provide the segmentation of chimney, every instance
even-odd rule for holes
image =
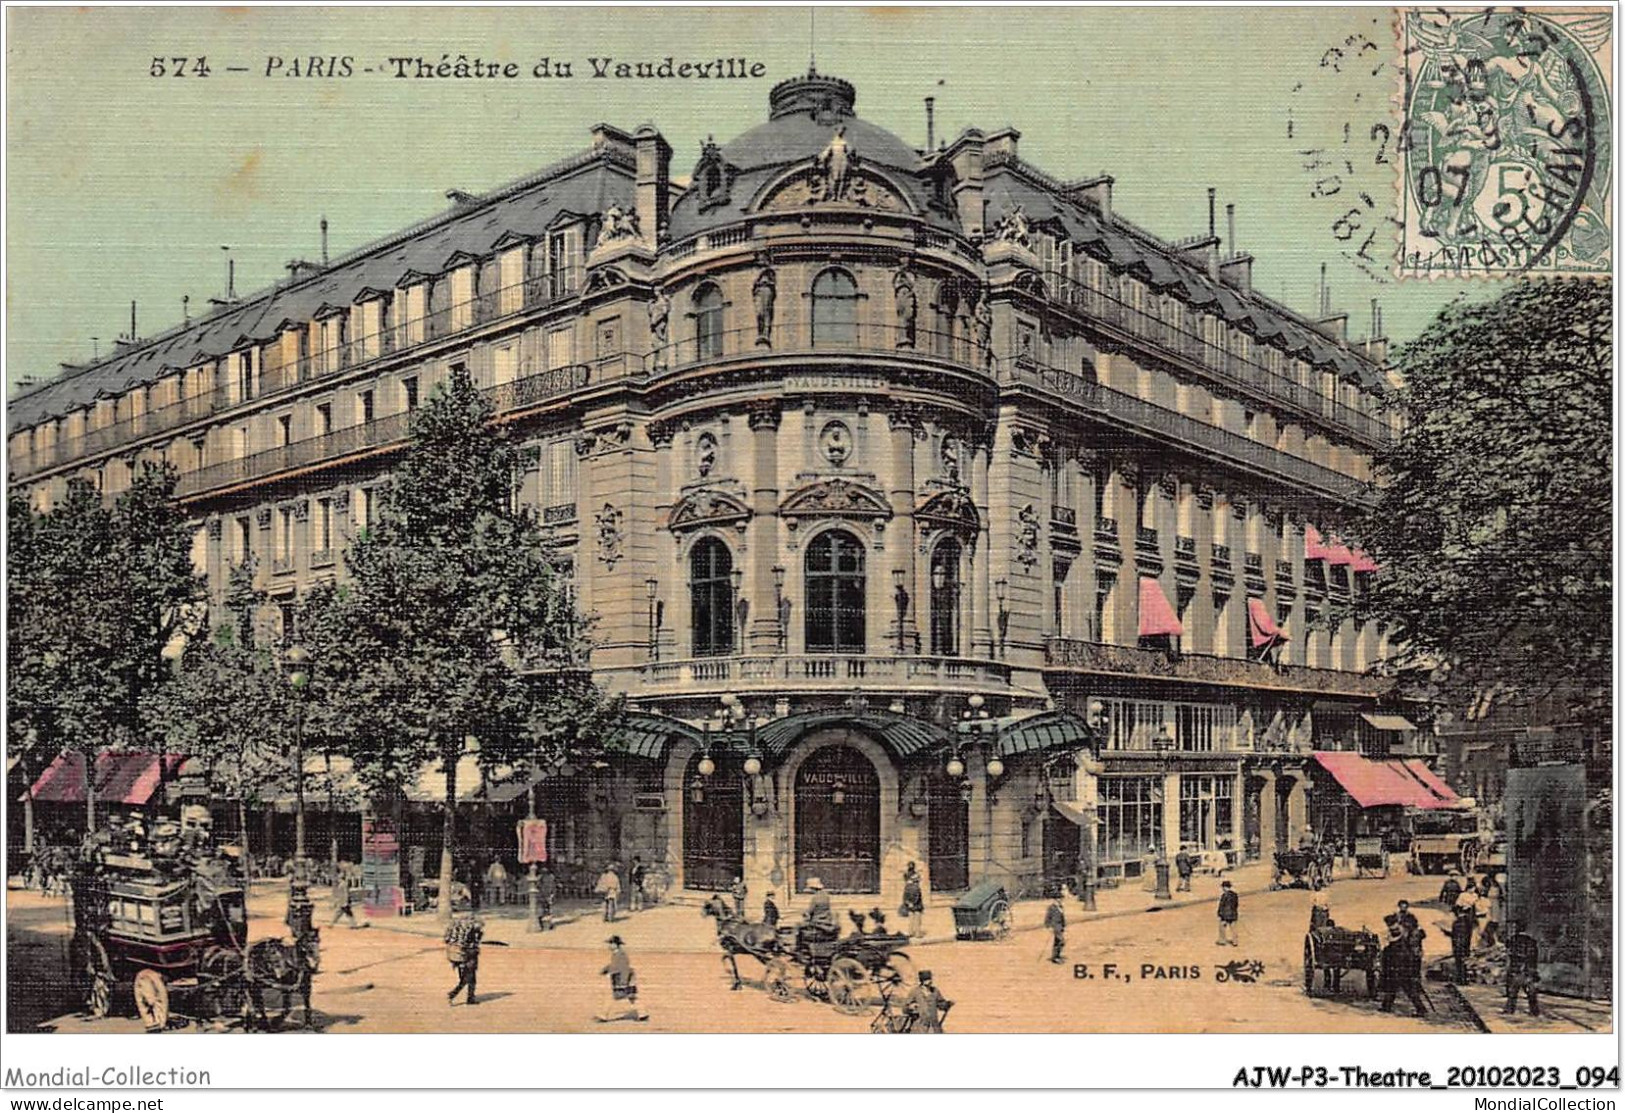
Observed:
[[[657,245],[665,238],[670,206],[669,189],[672,148],[652,125],[646,124],[638,128],[632,139],[636,164],[635,207],[640,235],[648,244]]]
[[[329,261],[328,240],[328,221],[324,214],[320,221],[321,245],[321,263],[324,268],[328,265]]]
[[[1235,211],[1235,205],[1228,202],[1226,206],[1227,226],[1227,237],[1224,245],[1228,251],[1234,253],[1238,250],[1236,244]]]
[[[135,300],[132,300],[131,305],[130,328],[129,338],[133,343],[137,338],[138,334],[137,329],[137,304]]]
[[[189,325],[190,321],[189,310],[189,295],[183,295],[182,301],[183,305],[183,325]]]
[[[927,131],[926,135],[925,152],[928,156],[935,150],[934,111],[934,97],[929,96],[924,99],[926,114],[926,125]]]
[[[1102,174],[1096,178],[1069,184],[1066,192],[1075,199],[1092,205],[1097,208],[1106,219],[1110,220],[1112,209],[1112,189],[1115,179],[1109,175]]]
[[[984,165],[986,150],[985,136],[977,129],[971,128],[966,130],[948,146],[946,156],[953,168],[955,176],[954,193],[963,231],[968,235],[981,235],[984,231]]]
[[[1216,191],[1215,187],[1208,187],[1207,191],[1208,205],[1208,236],[1211,240],[1216,237]]]
[[[985,157],[990,160],[997,158],[1007,158],[1013,162],[1018,156],[1018,143],[1021,133],[1013,127],[1006,127],[988,135],[986,140]]]
[[[1365,347],[1365,353],[1368,358],[1377,363],[1385,363],[1388,357],[1389,343],[1384,333],[1380,302],[1376,299],[1371,300],[1371,331]]]

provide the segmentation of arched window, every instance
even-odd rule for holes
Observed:
[[[690,587],[693,656],[728,655],[733,649],[734,612],[733,569],[731,554],[727,546],[717,538],[704,538],[695,545],[690,557]]]
[[[853,345],[856,341],[856,310],[858,295],[855,280],[845,271],[832,269],[821,272],[814,281],[812,293],[812,345]]]
[[[712,284],[705,284],[694,294],[694,311],[696,354],[697,359],[717,358],[723,354],[723,297],[718,287]]]
[[[958,607],[961,588],[960,577],[961,547],[956,540],[949,538],[942,541],[933,552],[930,567],[930,634],[931,652],[933,656],[958,656]]]
[[[865,595],[864,548],[854,536],[842,530],[833,530],[819,535],[808,547],[805,559],[806,596],[805,611],[806,615],[805,638],[807,652],[860,653],[865,650]]]

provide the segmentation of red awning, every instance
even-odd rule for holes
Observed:
[[[1362,808],[1391,805],[1433,809],[1456,806],[1459,797],[1420,761],[1401,759],[1375,761],[1355,752],[1314,752],[1313,757]]]
[[[1380,570],[1378,564],[1370,556],[1360,549],[1353,549],[1352,570],[1357,573],[1364,572],[1376,572]]]
[[[1276,642],[1284,642],[1289,640],[1288,636],[1279,626],[1270,614],[1264,600],[1252,596],[1248,601],[1248,613],[1251,644],[1254,648],[1260,648]]]
[[[1321,532],[1314,525],[1306,525],[1304,537],[1305,560],[1318,560],[1325,559],[1326,553]]]
[[[1354,556],[1351,549],[1334,536],[1323,549],[1324,556],[1328,563],[1334,565],[1351,565],[1354,561]]]
[[[162,775],[158,755],[146,752],[109,751],[98,754],[96,764],[96,799],[100,803],[140,806],[147,804],[166,774],[172,780],[185,759],[183,755],[164,755]],[[85,799],[84,756],[77,751],[61,753],[42,773],[33,786],[32,795],[35,802],[54,803],[82,803]]]
[[[1139,583],[1139,637],[1169,636],[1183,636],[1183,627],[1173,607],[1162,590],[1159,581],[1152,577],[1141,577]]]

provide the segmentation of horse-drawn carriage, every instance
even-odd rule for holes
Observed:
[[[887,932],[880,920],[868,931],[862,917],[853,913],[854,930],[843,937],[836,932],[807,925],[774,927],[740,920],[722,900],[716,898],[705,905],[705,914],[716,917],[718,938],[733,977],[734,990],[743,986],[736,961],[741,954],[754,958],[763,964],[762,987],[776,1000],[787,1002],[795,999],[795,970],[799,968],[802,987],[809,998],[828,1002],[843,1012],[861,1013],[883,1005],[883,988],[910,984],[915,977],[911,962],[903,948],[909,941],[908,934]]]
[[[1390,853],[1383,835],[1372,835],[1356,836],[1354,844],[1354,859],[1357,877],[1377,876],[1385,878],[1389,875]]]
[[[1293,850],[1277,850],[1274,855],[1274,871],[1271,878],[1271,889],[1294,888],[1308,888],[1317,891],[1332,882],[1334,858],[1330,846],[1324,843],[1316,843]]]
[[[308,1024],[310,978],[316,966],[316,937],[314,931],[293,945],[272,939],[249,945],[244,890],[219,861],[155,861],[142,853],[99,853],[79,863],[70,881],[74,930],[70,946],[70,973],[79,1005],[96,1019],[130,1006],[149,1031],[163,1031],[175,1016],[198,1021],[229,1016],[279,1027],[298,998],[303,1000]]]
[[[1344,928],[1331,923],[1313,926],[1306,934],[1303,949],[1304,992],[1312,997],[1315,993],[1315,975],[1317,970],[1322,972],[1323,988],[1328,992],[1339,992],[1344,972],[1357,969],[1363,972],[1365,993],[1369,998],[1376,995],[1379,985],[1382,944],[1377,935],[1367,931]]]

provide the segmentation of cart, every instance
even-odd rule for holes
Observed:
[[[996,882],[988,880],[979,883],[966,892],[953,906],[956,939],[961,940],[984,939],[1003,939],[1012,932],[1013,923],[1010,902],[1005,888]]]
[[[882,986],[903,986],[912,982],[914,974],[910,957],[902,949],[909,941],[907,934],[879,932],[854,933],[842,938],[827,938],[804,927],[785,927],[778,930],[778,952],[766,961],[764,985],[771,996],[780,1001],[793,1000],[790,967],[801,967],[803,985],[808,996],[831,1003],[841,1012],[860,1013],[883,1004]]]
[[[1389,874],[1389,852],[1382,835],[1356,836],[1354,850],[1356,877],[1381,877],[1386,878]]]
[[[1271,880],[1271,889],[1276,890],[1284,888],[1308,888],[1317,891],[1331,882],[1332,876],[1330,850],[1315,846],[1274,852],[1274,870]]]
[[[1328,993],[1340,992],[1343,973],[1356,969],[1364,972],[1364,988],[1367,997],[1375,997],[1378,991],[1382,948],[1380,940],[1374,933],[1328,925],[1313,928],[1306,934],[1303,949],[1304,992],[1310,996],[1316,996],[1315,975],[1317,970],[1323,971],[1322,988]]]
[[[238,885],[198,877],[189,870],[181,875],[165,874],[143,855],[105,853],[97,863],[79,863],[70,883],[75,930],[70,943],[70,972],[78,1000],[86,1013],[99,1019],[129,1001],[150,1032],[167,1028],[177,996],[194,1016],[218,1015],[222,999],[234,1004],[240,994],[247,937],[244,892]]]

